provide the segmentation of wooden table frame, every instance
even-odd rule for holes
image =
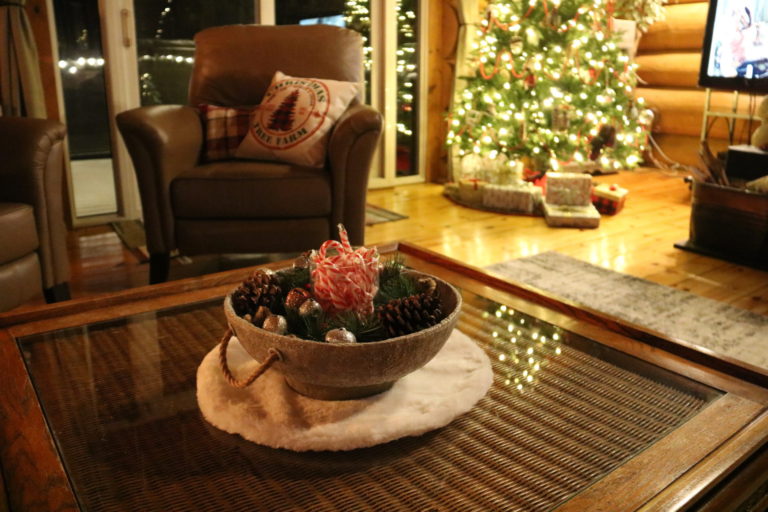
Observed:
[[[768,489],[768,372],[642,328],[536,290],[526,285],[511,283],[475,268],[407,243],[395,243],[379,246],[380,253],[397,251],[404,255],[408,265],[441,277],[468,291],[509,304],[518,310],[723,391],[723,395],[694,418],[557,509],[565,511],[602,510],[683,510],[695,505],[697,509],[721,511],[747,500]],[[0,480],[0,510],[78,510],[77,501],[47,425],[16,340],[21,337],[223,296],[242,280],[247,270],[240,269],[162,284],[142,287],[98,297],[70,301],[19,312],[0,314],[0,453],[3,480]],[[265,266],[278,269],[286,264],[276,263]],[[768,497],[758,503],[768,507]]]

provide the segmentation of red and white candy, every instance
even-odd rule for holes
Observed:
[[[331,314],[348,311],[369,314],[373,311],[373,300],[378,290],[380,265],[378,251],[362,247],[354,250],[349,241],[347,233],[343,225],[339,224],[339,233],[340,241],[328,240],[315,252],[311,255],[312,268],[311,273],[314,295],[325,311]]]

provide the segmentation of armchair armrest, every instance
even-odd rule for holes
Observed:
[[[202,125],[197,110],[192,107],[179,105],[161,105],[132,109],[116,115],[117,123],[132,159],[136,173],[141,199],[149,253],[168,253],[175,248],[174,224],[170,198],[170,183],[179,173],[196,165],[200,157],[203,140]]]
[[[0,166],[0,201],[23,203],[33,206],[39,245],[38,252],[44,288],[49,289],[67,283],[70,273],[69,262],[66,247],[66,232],[63,189],[64,170],[63,145],[66,129],[64,125],[55,121],[32,118],[0,117],[0,152],[3,156],[3,162]]]
[[[350,106],[337,122],[330,137],[328,151],[333,181],[334,208],[333,213],[333,227],[343,220],[352,245],[362,245],[364,241],[366,195],[371,162],[382,130],[383,120],[381,114],[370,106],[358,103]]]

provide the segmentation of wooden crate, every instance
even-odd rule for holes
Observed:
[[[706,183],[693,182],[690,230],[689,248],[714,255],[725,259],[763,267],[768,266],[768,195],[754,193],[743,190]]]

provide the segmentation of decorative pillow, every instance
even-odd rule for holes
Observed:
[[[274,160],[312,167],[322,167],[325,161],[326,147],[330,129],[358,93],[358,84],[333,80],[289,77],[278,70],[260,105],[253,111],[248,132],[235,153],[238,158],[245,158]]]
[[[236,150],[248,131],[250,115],[254,107],[225,107],[213,105],[202,104],[198,106],[203,121],[205,138],[204,151],[204,160],[211,161],[234,158]]]

